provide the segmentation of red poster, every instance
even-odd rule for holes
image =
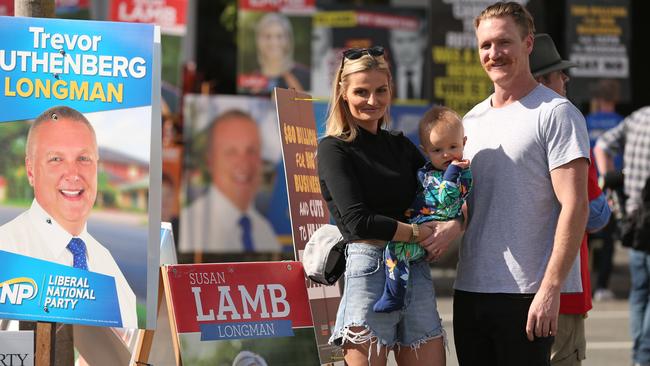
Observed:
[[[186,28],[186,17],[188,0],[112,0],[110,8],[109,20],[116,21],[143,23],[153,23],[160,26],[163,34],[184,35]]]
[[[220,340],[293,336],[293,329],[312,326],[305,285],[303,268],[300,262],[255,262],[250,263],[200,264],[173,265],[165,268],[169,283],[176,326],[179,333],[201,332],[201,340]]]
[[[0,16],[13,16],[14,14],[14,0],[0,0]]]

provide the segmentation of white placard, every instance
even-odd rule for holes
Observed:
[[[0,331],[0,364],[4,365],[21,366],[34,366],[34,331]]]

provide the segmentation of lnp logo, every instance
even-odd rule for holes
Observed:
[[[22,304],[23,300],[30,300],[34,298],[38,291],[37,285],[33,279],[25,277],[19,277],[17,278],[10,279],[0,283],[0,303],[5,304],[8,299],[11,304]]]

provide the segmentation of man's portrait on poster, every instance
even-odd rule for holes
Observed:
[[[92,236],[87,229],[87,222],[97,198],[99,152],[94,128],[83,114],[67,106],[57,106],[44,111],[30,126],[25,145],[25,171],[29,184],[33,189],[34,198],[29,208],[18,216],[0,227],[0,250],[6,251],[111,276],[115,281],[123,328],[137,328],[136,297],[130,286],[109,250]]]

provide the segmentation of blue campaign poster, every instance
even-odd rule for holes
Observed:
[[[14,17],[0,17],[0,138],[0,251],[29,257],[0,268],[1,295],[0,318],[49,321],[130,328],[151,328],[155,326],[159,261],[161,152],[160,129],[160,32],[158,27],[150,24]],[[22,303],[17,312],[15,304],[9,305],[9,297],[17,300],[26,293],[15,293],[17,287],[27,292],[28,285],[38,286],[38,296]],[[76,291],[81,285],[92,287],[96,298],[92,301],[78,300],[73,310],[74,298],[65,295]],[[21,277],[10,271],[23,269],[30,275],[46,269],[48,273],[25,283],[6,283]],[[81,274],[73,267],[82,258],[88,270]],[[67,246],[78,238],[83,244],[83,249],[72,249]],[[62,286],[68,290],[50,290]]]
[[[138,107],[150,106],[152,95],[146,91],[151,90],[152,78],[151,68],[153,57],[153,25],[133,24],[12,17],[0,17],[0,33],[5,35],[0,42],[0,77],[2,88],[0,107],[3,112],[2,121],[12,121],[32,118],[41,111],[53,106],[64,104],[83,113]],[[149,47],[142,47],[145,39],[150,39]]]
[[[53,322],[75,323],[88,325],[122,327],[119,305],[117,301],[115,281],[112,277],[7,252],[0,250],[0,262],[4,264],[0,281],[0,317],[22,320],[33,320]]]

